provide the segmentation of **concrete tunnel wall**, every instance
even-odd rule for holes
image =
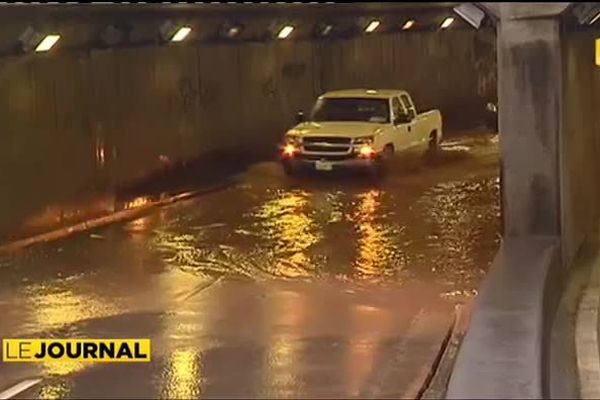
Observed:
[[[600,216],[600,124],[598,117],[600,106],[600,67],[595,65],[595,34],[588,32],[572,32],[563,34],[563,93],[562,108],[563,112],[562,131],[560,137],[560,148],[561,208],[563,256],[566,262],[573,260],[582,243],[597,229]]]
[[[503,200],[519,212],[510,214],[508,233],[475,302],[473,315],[454,367],[447,398],[575,398],[579,397],[572,322],[578,295],[586,282],[581,269],[594,258],[600,214],[600,122],[598,118],[600,107],[600,70],[594,59],[596,34],[568,24],[558,15],[569,3],[556,4],[554,17],[546,7],[535,12],[536,3],[505,3],[500,7],[502,18],[499,31],[500,122],[504,165],[512,169],[512,187]],[[593,246],[585,246],[590,238]],[[543,19],[538,13],[547,13]]]
[[[408,89],[422,109],[437,107],[442,110],[447,126],[471,126],[479,123],[485,101],[495,97],[496,74],[494,40],[482,41],[480,33],[470,30],[383,35],[325,42],[293,41],[228,45],[171,46],[78,52],[56,51],[48,54],[0,59],[0,238],[31,220],[44,224],[66,218],[72,204],[89,204],[163,168],[163,161],[188,162],[212,151],[243,151],[271,155],[278,137],[293,123],[293,116],[298,109],[307,109],[317,95],[328,90],[351,87],[395,87]],[[110,201],[95,203],[96,208],[109,209],[114,205]]]

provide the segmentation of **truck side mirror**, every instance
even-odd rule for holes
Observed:
[[[296,115],[296,123],[299,124],[303,122],[305,122],[306,119],[304,114],[303,111],[299,111]]]

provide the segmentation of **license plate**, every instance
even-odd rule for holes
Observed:
[[[331,162],[323,161],[316,161],[315,164],[315,169],[321,171],[331,171],[333,167],[332,163]]]

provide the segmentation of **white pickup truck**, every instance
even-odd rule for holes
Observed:
[[[281,148],[281,161],[286,174],[293,174],[303,168],[325,171],[348,167],[363,167],[378,175],[385,171],[387,162],[394,154],[410,151],[424,152],[428,150],[437,148],[442,138],[442,121],[440,111],[434,110],[418,114],[410,95],[404,90],[377,90],[355,89],[329,92],[319,97],[307,121],[299,114],[298,124],[285,134]]]

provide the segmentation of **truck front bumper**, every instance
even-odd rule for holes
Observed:
[[[370,158],[352,157],[336,160],[325,158],[306,157],[301,154],[299,154],[294,157],[288,158],[282,158],[282,162],[287,164],[294,169],[300,169],[322,171],[332,171],[346,169],[363,169],[375,167],[379,159],[375,158]]]

